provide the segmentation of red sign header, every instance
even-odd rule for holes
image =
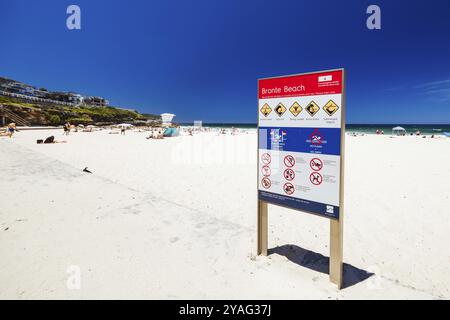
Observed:
[[[301,75],[297,75],[259,80],[259,99],[263,99],[285,97],[292,97],[316,95],[335,94],[341,94],[343,86],[343,73],[341,69],[336,71],[312,73]]]

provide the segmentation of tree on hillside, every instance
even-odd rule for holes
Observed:
[[[60,117],[57,115],[51,115],[49,119],[50,124],[54,126],[56,126],[60,125],[61,121]]]

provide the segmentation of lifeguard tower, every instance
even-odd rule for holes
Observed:
[[[164,127],[170,127],[172,123],[172,121],[175,116],[174,114],[167,113],[163,113],[162,115],[161,113],[162,125]]]

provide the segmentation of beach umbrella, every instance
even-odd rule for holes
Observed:
[[[392,129],[392,133],[395,135],[406,135],[406,131],[403,127],[397,126]]]

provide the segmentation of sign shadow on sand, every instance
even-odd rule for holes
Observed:
[[[295,245],[283,245],[268,250],[268,255],[277,254],[283,256],[290,260],[292,262],[300,266],[319,272],[326,274],[329,274],[329,258],[321,254],[305,249]],[[343,289],[350,287],[369,278],[375,274],[358,268],[344,262],[343,267]]]

